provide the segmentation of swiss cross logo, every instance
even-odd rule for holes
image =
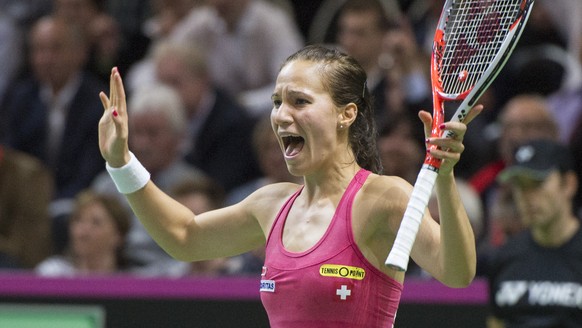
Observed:
[[[340,283],[336,283],[333,289],[333,298],[334,302],[349,302],[353,299],[354,295],[354,285],[351,283],[342,282]]]
[[[346,300],[348,296],[351,296],[351,291],[346,285],[342,285],[339,287],[341,288],[336,290],[336,295],[338,295],[339,296],[341,300]]]

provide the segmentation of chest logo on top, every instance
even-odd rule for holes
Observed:
[[[366,274],[365,270],[361,268],[357,267],[341,265],[333,264],[323,264],[319,270],[320,275],[326,277],[335,277],[351,279],[359,280],[363,280]]]
[[[266,279],[266,277],[268,269],[265,265],[264,267],[263,265],[261,273],[260,288],[260,292],[269,292],[273,293],[275,292],[276,282],[273,280]]]
[[[271,280],[261,280],[260,283],[260,292],[269,292],[274,293],[275,291],[275,285],[276,285],[275,281]]]

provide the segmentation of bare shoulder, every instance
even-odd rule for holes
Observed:
[[[262,226],[269,225],[274,219],[279,211],[287,200],[297,191],[302,187],[297,184],[284,182],[267,185],[258,189],[236,206],[243,206],[246,211],[250,213],[259,221]]]
[[[371,174],[359,193],[356,198],[354,209],[360,218],[366,220],[362,223],[370,227],[378,227],[376,226],[389,227],[391,231],[396,231],[400,223],[401,218],[406,208],[412,189],[412,185],[400,177]]]
[[[396,176],[390,176],[371,174],[362,188],[361,193],[360,201],[370,204],[370,202],[380,201],[382,207],[391,206],[398,204],[405,198],[407,202],[409,196],[412,190],[412,186],[408,182],[401,178]]]

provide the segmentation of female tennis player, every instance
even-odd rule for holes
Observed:
[[[272,98],[271,123],[289,170],[294,176],[303,176],[303,184],[279,183],[263,187],[235,205],[204,213],[193,213],[158,189],[149,179],[149,174],[128,149],[128,119],[124,89],[119,72],[114,68],[111,75],[110,95],[100,94],[105,110],[99,126],[100,148],[108,169],[120,192],[125,194],[133,210],[155,240],[172,256],[187,262],[240,254],[266,244],[266,257],[260,284],[261,298],[272,327],[334,327],[341,323],[354,327],[393,327],[405,274],[386,267],[384,262],[391,248],[413,187],[401,178],[379,175],[381,165],[378,157],[370,95],[366,87],[366,73],[354,59],[337,51],[318,46],[309,46],[288,57],[279,72]],[[426,212],[411,254],[412,259],[441,282],[452,287],[468,286],[475,274],[476,258],[474,235],[456,189],[453,170],[464,148],[462,141],[468,123],[482,110],[482,106],[475,106],[464,122],[446,122],[445,128],[454,132],[455,138],[429,138],[426,142],[447,150],[434,150],[431,155],[443,159],[437,180],[440,226]],[[431,114],[422,110],[419,115],[424,124],[426,136],[430,135]]]

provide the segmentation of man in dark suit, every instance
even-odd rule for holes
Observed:
[[[10,146],[39,158],[54,174],[56,191],[55,200],[71,199],[81,190],[89,186],[94,177],[105,168],[99,152],[97,127],[103,110],[97,93],[107,88],[97,78],[83,71],[87,58],[87,46],[81,30],[65,21],[48,16],[38,20],[32,28],[29,37],[31,75],[16,83],[6,98],[3,116],[7,122],[6,141]]]
[[[154,54],[156,66],[156,77],[162,82],[172,86],[179,92],[184,102],[189,122],[189,126],[184,148],[185,157],[187,161],[203,171],[220,184],[227,191],[259,176],[260,170],[251,145],[251,135],[255,122],[246,110],[238,104],[236,100],[224,91],[215,88],[210,79],[207,69],[205,56],[192,46],[181,43],[163,43],[158,46]]]

